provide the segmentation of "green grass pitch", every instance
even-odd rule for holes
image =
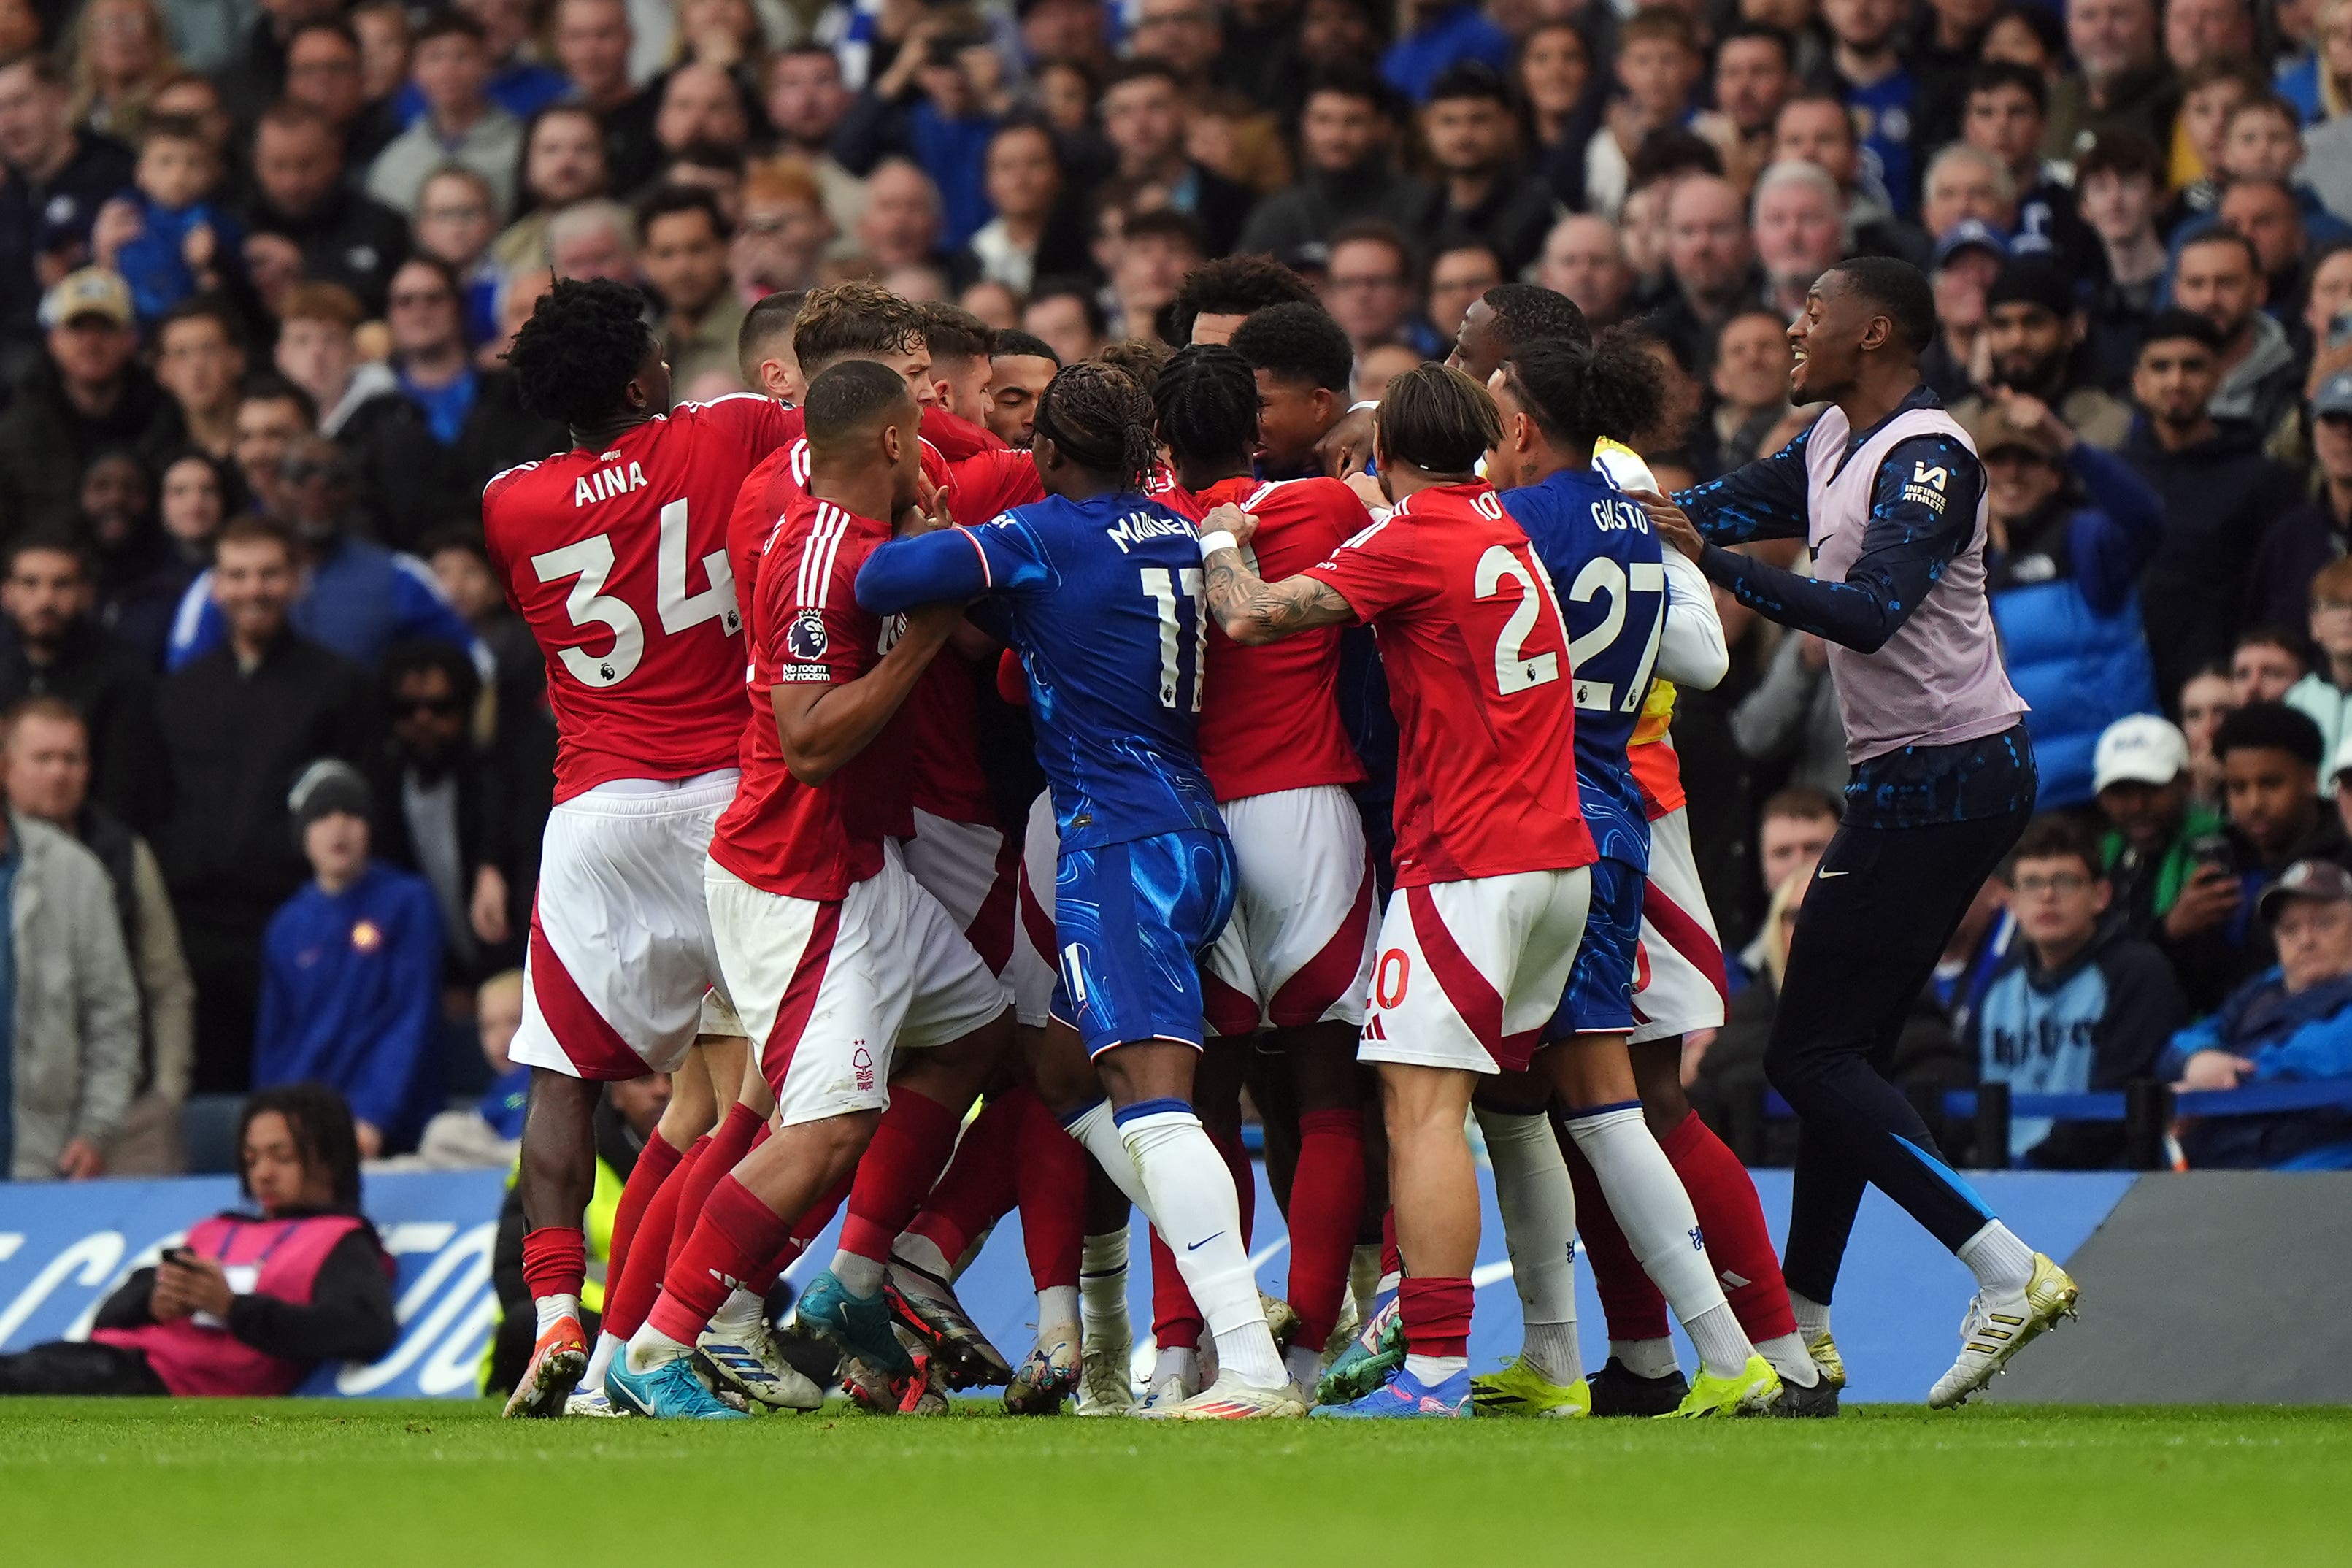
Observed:
[[[845,1410],[713,1426],[622,1421],[502,1424],[488,1403],[7,1401],[0,1411],[0,1560],[26,1564],[272,1565],[587,1564],[641,1560],[668,1565],[813,1562],[1086,1563],[1662,1563],[2119,1564],[2346,1563],[2352,1410],[1860,1409],[1833,1423],[1282,1423],[1180,1427],[1127,1421],[1012,1420],[975,1405],[944,1419],[877,1418]]]

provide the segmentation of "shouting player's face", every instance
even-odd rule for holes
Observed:
[[[1503,434],[1500,443],[1487,453],[1487,479],[1497,489],[1514,489],[1532,482],[1530,459],[1538,437],[1531,419],[1503,371],[1496,369],[1486,382],[1497,407]]]
[[[1874,323],[1882,323],[1880,330],[1891,332],[1892,327],[1872,310],[1871,302],[1860,295],[1843,273],[1826,273],[1808,294],[1805,308],[1787,333],[1796,356],[1790,381],[1792,400],[1800,404],[1833,399],[1853,385],[1859,374],[1866,338],[1874,332]]]
[[[1331,426],[1338,401],[1328,390],[1259,369],[1255,373],[1260,396],[1259,454],[1267,470],[1276,474],[1293,474],[1312,467],[1315,445]]]

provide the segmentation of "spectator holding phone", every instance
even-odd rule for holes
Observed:
[[[2158,1069],[2181,1089],[2217,1090],[2266,1083],[2352,1079],[2352,874],[2332,860],[2298,860],[2263,893],[2258,910],[2269,928],[2279,963],[2233,992],[2216,1015],[2176,1036]],[[2192,1167],[2332,1170],[2352,1168],[2352,1116],[2332,1109],[2188,1121],[2180,1129],[2182,1149]]]
[[[240,1187],[254,1208],[224,1212],[196,1225],[152,1267],[139,1268],[100,1305],[88,1342],[50,1342],[0,1359],[0,1394],[281,1396],[292,1393],[317,1363],[329,1360],[372,1361],[391,1350],[398,1336],[390,1258],[359,1206],[358,1154],[350,1109],[333,1090],[307,1082],[256,1094],[244,1106],[239,1132]]]

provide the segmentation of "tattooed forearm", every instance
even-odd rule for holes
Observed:
[[[1328,584],[1304,574],[1269,584],[1258,577],[1234,551],[1221,550],[1205,563],[1207,601],[1221,627],[1238,644],[1260,645],[1321,626],[1343,624],[1355,618],[1346,600]]]

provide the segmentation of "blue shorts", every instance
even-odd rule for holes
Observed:
[[[1631,1033],[1635,1024],[1633,1005],[1645,877],[1641,868],[1605,857],[1591,865],[1591,894],[1584,932],[1560,1005],[1544,1032],[1547,1042],[1581,1034]]]
[[[1058,858],[1053,914],[1059,951],[1051,1016],[1077,1028],[1089,1057],[1118,1045],[1158,1038],[1199,1046],[1203,1038],[1203,1005],[1198,964],[1228,920],[1236,895],[1237,873],[1230,842],[1223,834],[1186,829],[1089,849],[1064,849]]]

